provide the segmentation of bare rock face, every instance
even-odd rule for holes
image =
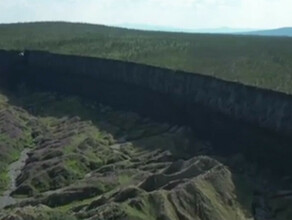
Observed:
[[[14,201],[0,211],[0,220],[39,220],[73,219],[96,220],[146,220],[150,219],[167,220],[243,220],[252,219],[252,206],[254,199],[253,188],[261,186],[257,181],[262,178],[253,176],[255,172],[242,156],[227,156],[215,155],[211,144],[197,139],[191,128],[158,123],[133,113],[118,111],[91,101],[86,101],[79,98],[48,93],[30,93],[14,97],[13,105],[3,95],[0,104],[0,126],[2,137],[0,157],[5,158],[15,152],[18,156],[23,150],[28,149],[27,158],[23,164],[19,175],[12,177],[3,168],[2,173],[8,176],[8,182],[3,182],[3,187],[8,187],[9,179],[15,178],[15,185],[10,194]],[[290,203],[282,207],[282,197],[271,200],[266,195],[260,198],[271,206],[270,213],[279,213],[280,219],[291,220]],[[2,166],[9,169],[12,162],[21,158],[17,157],[0,162]],[[289,186],[289,179],[285,186]],[[256,208],[261,211],[261,207]]]

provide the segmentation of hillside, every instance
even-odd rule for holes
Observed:
[[[247,84],[288,93],[292,93],[292,39],[285,37],[280,38],[251,36],[197,34],[175,33],[143,31],[138,31],[95,25],[67,23],[26,23],[22,24],[6,24],[0,25],[0,49],[16,49],[20,50],[29,49],[45,50],[60,53],[109,58],[121,60],[130,61],[192,72],[197,72],[228,80],[241,82]]]
[[[287,36],[292,37],[292,27],[286,27],[288,28],[283,28],[267,30],[255,31],[245,33],[251,35],[266,36],[278,36],[276,37]]]

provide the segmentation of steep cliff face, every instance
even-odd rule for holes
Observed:
[[[130,86],[136,86],[140,89],[143,89],[168,96],[173,102],[182,101],[186,106],[194,104],[206,107],[214,111],[222,113],[232,118],[245,121],[261,127],[287,134],[292,134],[292,97],[284,94],[248,86],[243,85],[238,83],[228,82],[210,77],[197,74],[175,71],[137,64],[110,60],[71,56],[59,55],[41,52],[28,52],[28,66],[34,70],[31,74],[40,81],[43,76],[46,80],[50,77],[53,81],[53,76],[48,76],[48,74],[56,73],[60,78],[70,74],[70,78],[74,77],[78,81],[83,78],[94,80],[98,82],[121,83]]]
[[[271,159],[282,161],[273,166],[277,171],[281,171],[290,164],[288,156],[292,151],[288,144],[292,141],[288,138],[292,133],[292,97],[287,95],[230,82],[196,74],[170,70],[143,65],[118,61],[83,57],[60,55],[35,51],[27,51],[24,56],[20,56],[16,53],[4,52],[0,53],[7,61],[0,63],[7,69],[11,68],[11,73],[8,78],[25,83],[34,88],[57,91],[86,96],[121,109],[135,111],[143,115],[150,116],[157,120],[189,125],[203,138],[213,141],[221,151],[228,152],[240,151],[245,153],[254,160],[259,161],[264,165],[268,164]],[[280,144],[269,141],[268,136],[273,136],[273,140],[279,140]],[[6,65],[7,62],[16,65]],[[277,135],[284,135],[283,139]]]
[[[18,70],[22,65],[23,57],[19,56],[17,51],[6,51],[0,50],[0,86],[9,86],[13,84],[16,84],[16,82],[13,82],[13,78],[15,78],[15,75],[18,67]]]

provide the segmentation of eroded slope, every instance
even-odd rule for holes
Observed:
[[[16,181],[16,186],[11,193],[16,202],[1,211],[0,219],[138,219],[162,219],[177,220],[181,219],[218,220],[250,219],[252,214],[252,203],[263,214],[263,218],[272,216],[279,209],[281,218],[274,215],[275,219],[291,219],[289,195],[274,204],[266,210],[261,203],[256,203],[251,190],[259,186],[247,173],[252,169],[248,168],[242,173],[235,173],[226,165],[240,163],[244,167],[244,159],[239,160],[238,157],[224,158],[213,156],[212,147],[207,143],[194,138],[193,133],[189,128],[157,123],[133,113],[121,112],[91,101],[82,100],[77,97],[68,97],[55,94],[22,92],[16,96],[10,96],[10,102],[3,96],[1,103],[1,119],[0,127],[7,140],[1,148],[1,153],[6,160],[2,160],[2,174],[7,176],[6,181],[2,181],[3,188],[9,188],[9,175],[7,171],[10,165],[24,149],[29,149],[28,157]],[[15,150],[17,156],[10,158],[11,152],[6,153],[6,149]],[[263,196],[257,196],[267,204]],[[227,161],[233,161],[223,165]]]

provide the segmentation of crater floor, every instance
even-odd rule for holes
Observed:
[[[271,219],[292,220],[292,204],[291,177],[274,180],[262,170],[258,170],[256,164],[251,164],[240,154],[225,156],[215,154],[208,140],[199,140],[190,128],[176,125],[158,123],[134,113],[119,111],[95,102],[77,97],[51,93],[31,92],[25,90],[15,94],[3,93],[0,97],[0,205],[0,220],[50,219],[123,220],[127,219],[136,220],[238,220],[253,219],[264,220]]]

